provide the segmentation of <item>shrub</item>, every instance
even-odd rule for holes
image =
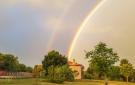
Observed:
[[[48,76],[47,77],[49,82],[56,83],[63,83],[65,81],[74,81],[74,77],[72,73],[72,72],[66,64],[65,66],[57,67],[52,67],[54,66],[49,67],[48,72]]]
[[[62,73],[64,76],[65,77],[64,80],[67,81],[71,82],[74,81],[74,77],[73,73],[70,68],[66,65],[61,67],[63,68],[62,69],[63,73]]]
[[[50,68],[49,66],[48,72],[48,76],[47,74],[48,80],[49,82],[56,83],[63,83],[64,81],[64,75],[62,75],[62,69],[59,67],[55,67],[51,66]]]

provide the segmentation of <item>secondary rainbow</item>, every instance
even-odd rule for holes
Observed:
[[[104,4],[106,0],[103,0],[100,2],[99,3],[93,10],[88,13],[88,15],[84,20],[80,26],[73,40],[68,52],[68,59],[70,60],[73,50],[74,47],[81,32],[85,26],[87,24],[89,20],[100,7]]]

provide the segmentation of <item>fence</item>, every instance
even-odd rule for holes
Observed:
[[[28,72],[12,72],[0,71],[0,77],[1,79],[10,78],[32,78],[33,76],[33,74]]]

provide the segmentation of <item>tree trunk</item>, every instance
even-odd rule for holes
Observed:
[[[54,70],[55,70],[53,65],[53,81],[54,79]]]
[[[128,82],[128,75],[126,78],[127,84]]]
[[[108,85],[108,79],[106,75],[105,76],[105,85]]]

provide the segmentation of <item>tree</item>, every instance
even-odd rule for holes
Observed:
[[[5,70],[4,61],[5,63],[4,56],[4,55],[0,53],[0,70]]]
[[[46,74],[45,75],[49,74],[48,73],[48,68],[52,66],[54,67],[58,66],[62,66],[67,64],[67,58],[59,53],[59,52],[53,50],[53,51],[50,52],[46,55],[45,56],[43,62],[42,60],[42,64]]]
[[[115,64],[115,61],[116,63],[119,59],[118,55],[116,55],[118,54],[114,52],[112,48],[108,48],[106,44],[102,42],[100,42],[100,43],[96,45],[94,50],[87,52],[86,53],[86,58],[89,59],[90,64],[94,65],[97,67],[95,69],[99,71],[104,77],[105,80],[107,80],[107,72],[108,72],[111,66]],[[107,85],[107,81],[105,82]]]
[[[121,74],[125,77],[127,82],[128,82],[129,78],[129,77],[133,72],[133,68],[132,64],[127,61],[129,60],[123,59],[122,58],[120,65],[120,70]],[[126,61],[126,62],[125,63],[125,61]],[[124,63],[123,64],[123,62],[124,62]]]
[[[18,58],[18,57],[13,56],[15,55],[8,54],[4,54],[0,53],[0,70],[2,70],[10,72],[30,72],[30,67],[25,66],[27,65],[21,64],[19,63]]]
[[[120,71],[120,67],[118,66],[112,66],[109,71],[108,74],[109,78],[112,80],[120,80],[120,75],[121,77]]]
[[[45,56],[43,61],[42,62],[43,68],[45,71],[45,75],[50,82],[57,83],[63,83],[65,81],[73,81],[74,80],[74,76],[73,76],[72,72],[68,66],[67,62],[67,58],[59,53],[59,52],[53,50],[53,51],[50,52],[46,55]]]
[[[85,73],[85,78],[90,79],[99,79],[100,77],[100,72],[98,70],[100,69],[96,69],[99,67],[95,64],[90,64],[89,67],[88,67],[86,72]]]
[[[131,76],[131,81],[134,82],[135,82],[135,69],[133,69],[133,72]]]
[[[63,74],[65,78],[63,79],[66,81],[74,81],[74,76],[73,72],[69,67],[68,65],[64,65],[63,67],[62,65],[62,74]]]
[[[55,83],[63,83],[65,81],[74,81],[74,76],[71,70],[72,69],[68,69],[70,68],[66,65],[62,65],[64,66],[58,66],[54,68],[53,66],[49,67],[48,71],[49,73],[48,74],[48,78],[50,82]]]
[[[41,75],[41,71],[42,73],[43,69],[42,65],[35,65],[33,71],[34,77],[40,77]]]
[[[33,68],[28,66],[27,68],[26,66],[26,72],[28,72],[32,73]]]
[[[124,64],[128,64],[130,62],[126,59],[122,59],[120,62],[120,66]]]
[[[19,64],[18,57],[13,56],[15,55],[7,54],[0,54],[0,69],[7,71],[14,72],[18,70],[19,69],[18,66]]]
[[[26,65],[23,64],[19,64],[19,70],[17,71],[22,72],[26,72]]]

